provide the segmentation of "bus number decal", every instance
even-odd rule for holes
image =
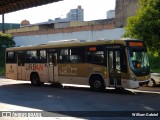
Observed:
[[[26,66],[26,70],[36,70],[40,71],[43,70],[43,64],[30,64]]]

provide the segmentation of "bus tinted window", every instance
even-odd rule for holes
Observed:
[[[60,52],[59,59],[59,63],[80,63],[85,62],[85,47],[77,47],[79,48],[61,49]]]
[[[71,48],[70,51],[70,59],[71,63],[80,63],[85,62],[85,48],[83,47],[81,48]]]
[[[9,63],[16,63],[16,56],[15,52],[7,52],[6,62]]]
[[[27,51],[26,54],[26,63],[37,63],[38,62],[37,51],[33,51],[35,50],[31,51]]]
[[[104,51],[103,46],[97,46],[95,47],[90,47],[88,48],[87,57],[89,63],[98,64],[104,64]]]
[[[59,62],[61,63],[65,63],[69,62],[69,49],[61,49],[60,51]]]
[[[42,63],[46,63],[47,62],[46,55],[46,50],[40,50],[40,52],[39,61],[37,62]]]

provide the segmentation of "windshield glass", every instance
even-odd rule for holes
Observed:
[[[129,51],[129,55],[130,67],[132,71],[136,74],[136,73],[140,75],[141,73],[141,75],[149,72],[149,62],[147,52],[146,50],[142,50],[141,48],[141,50],[137,49],[130,49]]]

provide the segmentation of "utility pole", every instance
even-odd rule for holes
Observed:
[[[2,32],[5,33],[4,20],[4,14],[2,14]]]

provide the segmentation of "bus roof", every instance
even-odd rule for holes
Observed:
[[[55,41],[51,41],[46,44],[34,45],[35,46],[30,45],[28,46],[12,47],[6,49],[6,51],[14,51],[29,50],[43,49],[54,48],[58,48],[73,47],[83,46],[96,45],[111,44],[121,44],[125,45],[125,42],[128,41],[133,41],[136,39],[125,39],[113,40],[109,40],[103,39],[105,40],[99,40],[101,39],[94,41],[90,41],[84,40],[86,41],[82,40],[72,39],[70,40],[65,40]]]

